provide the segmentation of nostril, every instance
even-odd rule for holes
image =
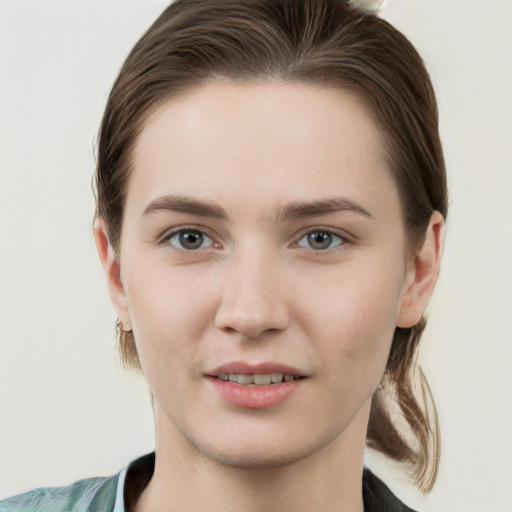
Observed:
[[[217,314],[215,323],[217,327],[227,333],[231,334],[235,333],[249,339],[255,339],[273,332],[277,332],[286,328],[288,324],[288,314],[283,310],[280,314],[276,309],[261,313],[243,314],[234,310],[229,310],[225,307],[221,307]]]

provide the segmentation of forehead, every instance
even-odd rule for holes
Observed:
[[[385,156],[380,133],[367,108],[356,95],[339,89],[269,82],[254,84],[242,84],[223,82],[204,85],[163,105],[148,118],[135,147],[133,158],[134,170],[128,194],[128,204],[136,189],[137,196],[147,202],[164,193],[191,194],[223,200],[260,197],[260,206],[264,199],[283,202],[330,195],[348,195],[355,200],[375,197],[386,189],[398,201],[391,178],[386,168]]]

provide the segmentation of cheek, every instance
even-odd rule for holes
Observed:
[[[324,354],[323,362],[334,370],[328,373],[331,377],[333,386],[337,386],[341,378],[348,391],[367,388],[373,390],[378,384],[385,368],[395,328],[396,315],[400,294],[399,290],[400,274],[395,270],[391,273],[367,272],[363,274],[347,274],[331,280],[328,288],[313,298],[310,292],[310,304],[315,304],[313,314],[304,313],[314,332],[311,337]]]
[[[190,362],[200,339],[212,321],[215,308],[215,299],[210,289],[205,285],[206,281],[195,273],[182,269],[176,270],[169,266],[152,265],[146,269],[130,269],[129,279],[125,287],[128,299],[128,305],[138,352],[143,368],[150,365],[159,367],[158,373],[167,371],[186,359]]]

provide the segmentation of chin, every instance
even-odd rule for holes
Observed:
[[[282,468],[298,462],[308,457],[312,453],[291,453],[265,454],[260,451],[253,454],[249,453],[233,454],[218,453],[206,451],[203,454],[217,463],[228,468],[254,470],[265,470]]]
[[[319,452],[334,440],[328,436],[316,438],[312,443],[313,438],[303,439],[292,439],[289,432],[286,437],[276,436],[266,442],[262,439],[242,439],[230,438],[230,444],[226,446],[210,444],[206,445],[198,444],[189,439],[193,444],[195,449],[199,451],[210,460],[229,468],[260,470],[276,469],[289,466]]]

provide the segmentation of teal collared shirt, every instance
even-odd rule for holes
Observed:
[[[66,487],[42,488],[36,489],[23,494],[0,501],[0,512],[124,512],[124,502],[123,498],[124,478],[120,481],[122,472],[112,477],[104,478],[91,478],[79,481]]]

